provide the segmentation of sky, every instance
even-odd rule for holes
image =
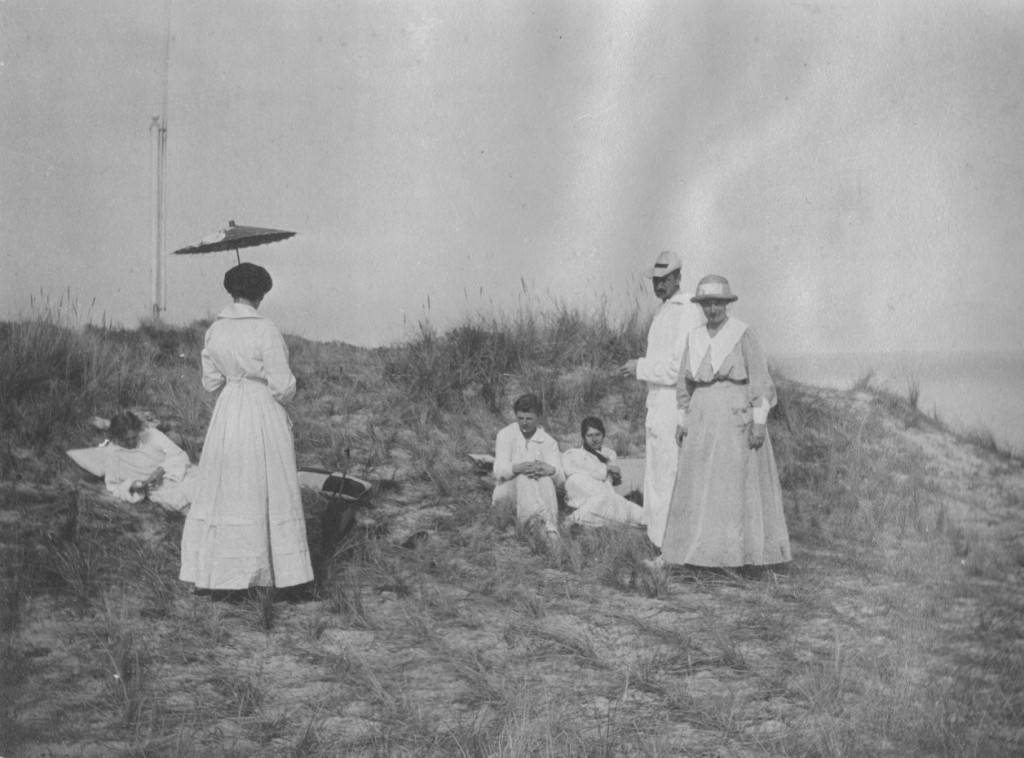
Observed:
[[[682,254],[684,290],[708,273],[726,275],[739,299],[731,312],[750,324],[770,352],[1022,350],[1024,329],[1024,2],[835,2],[592,0],[305,1],[6,0],[0,4],[0,320],[29,317],[45,303],[72,303],[78,320],[134,326],[151,312],[152,121],[167,100],[166,231],[168,253],[235,223],[298,231],[291,240],[239,252],[272,272],[275,284],[260,310],[288,333],[373,347],[403,339],[424,319],[443,329],[472,314],[513,313],[523,302],[650,310],[656,302],[642,273],[663,248]],[[183,325],[216,314],[229,300],[220,283],[235,253],[167,257],[166,322]]]

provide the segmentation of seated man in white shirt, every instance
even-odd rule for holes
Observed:
[[[526,394],[516,400],[513,407],[517,420],[497,433],[493,471],[497,482],[492,498],[492,504],[500,506],[515,506],[517,523],[520,527],[535,516],[539,518],[550,537],[558,537],[556,486],[564,483],[561,455],[556,440],[537,424],[543,409],[536,395]]]

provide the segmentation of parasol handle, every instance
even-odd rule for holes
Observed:
[[[236,261],[240,266],[240,258],[238,249],[236,246]]]

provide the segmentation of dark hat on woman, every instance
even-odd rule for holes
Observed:
[[[707,275],[700,280],[697,286],[696,294],[691,299],[692,302],[699,303],[710,301],[718,301],[733,302],[739,298],[732,294],[728,280],[724,277],[719,275]]]
[[[264,268],[255,264],[245,262],[237,265],[226,272],[224,279],[224,287],[233,297],[251,300],[260,300],[271,290],[273,283],[269,272]]]

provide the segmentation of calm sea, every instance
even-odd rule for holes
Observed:
[[[812,385],[844,389],[851,386],[868,371],[874,371],[875,383],[902,395],[906,394],[910,382],[916,381],[920,388],[919,408],[928,414],[934,410],[946,422],[960,429],[984,428],[991,432],[1003,446],[1024,453],[1024,353],[999,352],[995,353],[970,352],[966,353],[884,353],[782,354],[770,356],[770,361],[793,379]]]

